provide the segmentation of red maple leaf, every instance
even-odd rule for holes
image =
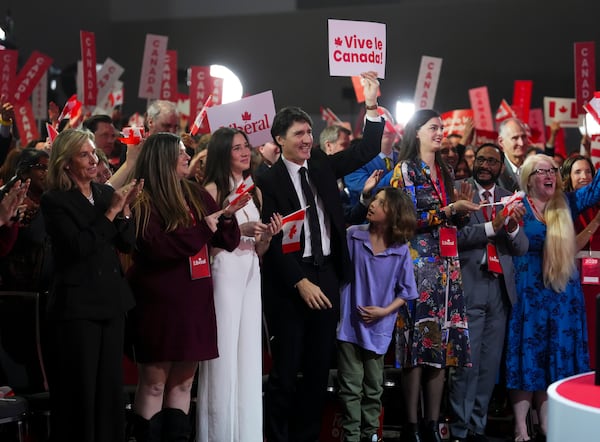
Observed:
[[[342,39],[340,37],[336,37],[334,40],[334,44],[337,46],[341,46],[342,44]]]
[[[294,224],[290,230],[288,236],[291,240],[295,235],[297,231],[296,225]]]
[[[568,110],[567,107],[565,107],[564,105],[562,106],[558,109],[560,111],[558,112],[564,113]]]

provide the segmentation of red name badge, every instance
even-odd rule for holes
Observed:
[[[456,227],[442,227],[439,229],[440,255],[443,257],[458,257],[457,238],[457,231]]]
[[[583,257],[581,264],[581,280],[582,284],[595,285],[600,285],[600,259],[592,257]]]
[[[496,274],[503,274],[502,269],[498,255],[497,250],[495,245],[491,243],[487,243],[487,261],[488,271],[492,272]]]
[[[210,267],[208,256],[208,250],[207,245],[204,245],[200,251],[196,255],[189,258],[191,279],[194,280],[205,278],[211,276]]]

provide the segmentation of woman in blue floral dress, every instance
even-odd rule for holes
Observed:
[[[407,440],[421,441],[418,429],[418,409],[420,386],[423,378],[425,397],[425,414],[429,439],[439,441],[438,423],[444,380],[444,367],[470,365],[468,329],[458,256],[441,256],[440,241],[453,242],[456,251],[456,227],[468,223],[468,213],[480,207],[472,201],[472,189],[462,187],[459,197],[455,198],[452,175],[440,155],[443,127],[439,114],[432,110],[419,110],[406,125],[400,151],[400,160],[393,173],[392,186],[403,188],[411,197],[416,207],[418,222],[417,233],[410,243],[419,298],[411,302],[399,312],[396,339],[396,354],[398,362],[405,370],[403,374],[403,384],[410,433]]]
[[[525,255],[513,258],[515,265],[515,282],[519,297],[512,310],[509,321],[506,367],[506,381],[515,414],[515,441],[530,441],[527,430],[526,417],[532,402],[535,402],[542,433],[546,434],[547,422],[547,400],[546,389],[553,382],[589,370],[589,362],[584,301],[578,273],[575,266],[576,241],[573,220],[582,211],[600,200],[600,174],[596,174],[591,184],[574,192],[563,193],[561,180],[556,163],[552,158],[544,155],[536,155],[526,159],[521,172],[521,187],[527,194],[524,204],[527,210],[524,220],[524,230],[529,240],[529,250]]]

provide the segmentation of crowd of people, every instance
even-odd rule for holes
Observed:
[[[594,286],[581,283],[576,257],[598,254],[600,179],[587,155],[575,154],[559,165],[550,145],[545,151],[529,150],[527,126],[515,117],[501,122],[497,142],[473,146],[473,125],[468,123],[463,134],[446,137],[439,112],[419,109],[398,134],[391,115],[378,110],[376,74],[362,73],[366,115],[361,139],[342,125],[327,126],[315,145],[312,117],[298,107],[285,107],[275,114],[271,129],[272,141],[253,149],[244,131],[223,127],[201,138],[179,133],[180,120],[175,104],[157,99],[146,112],[146,136],[137,144],[123,146],[110,115],[89,116],[80,128],[66,126],[51,143],[43,139],[19,148],[9,130],[14,116],[11,104],[3,100],[0,107],[0,197],[0,270],[2,289],[48,292],[48,373],[51,403],[51,441],[136,442],[204,441],[318,441],[331,367],[336,366],[344,442],[380,441],[385,354],[402,370],[404,441],[441,441],[439,426],[442,411],[450,416],[452,441],[485,441],[488,408],[496,383],[505,383],[514,412],[514,441],[544,440],[548,425],[546,388],[554,381],[589,370],[595,294]],[[125,349],[138,365],[138,382],[131,414],[125,419],[122,360]],[[283,252],[283,217],[305,208],[299,250]],[[272,363],[263,386],[263,321],[268,325]],[[251,176],[257,187],[235,199],[235,190]],[[540,424],[533,435],[526,421],[533,404]]]

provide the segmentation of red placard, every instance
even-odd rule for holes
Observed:
[[[362,103],[366,100],[365,99],[362,83],[361,85],[361,77],[359,76],[352,76],[351,78],[356,97],[358,103]],[[377,96],[378,97],[381,95],[380,90],[378,87]]]
[[[161,94],[160,98],[163,100],[167,100],[172,102],[176,102],[178,85],[177,78],[177,50],[167,50],[166,55],[161,84]]]
[[[192,66],[190,69],[190,91],[189,95],[190,103],[190,111],[189,115],[192,117],[198,115],[211,91],[210,68],[209,66]]]
[[[5,49],[0,51],[0,95],[8,96],[12,96],[13,86],[15,80],[16,74],[18,55],[18,51]]]
[[[190,275],[192,280],[200,279],[212,276],[211,273],[210,266],[208,256],[208,249],[205,244],[200,251],[194,256],[189,258],[190,268]]]
[[[24,103],[30,96],[34,88],[38,83],[53,61],[50,57],[38,51],[34,51],[24,66],[19,72],[15,81],[15,85],[13,91],[13,103]]]
[[[574,43],[574,59],[575,81],[575,88],[577,108],[578,113],[584,113],[582,106],[592,98],[596,87],[595,80],[596,76],[595,69],[595,42],[592,41],[588,42],[578,42]]]
[[[21,139],[24,145],[25,144],[40,138],[39,132],[36,123],[33,113],[32,107],[30,101],[14,104],[14,109],[17,128]]]
[[[96,54],[95,33],[81,30],[80,33],[80,39],[83,75],[83,104],[94,106],[97,104],[97,97],[98,91],[97,87],[96,64]]]
[[[520,120],[524,122],[529,122],[529,113],[531,104],[531,100],[533,84],[532,80],[514,80],[513,100],[512,109]]]
[[[468,120],[473,118],[473,111],[470,109],[459,109],[443,113],[441,116],[444,129],[444,136],[448,136],[450,134],[456,134],[463,135],[465,125]]]
[[[475,88],[469,90],[470,101],[473,112],[473,116],[474,128],[489,131],[494,131],[494,122],[491,109],[488,90],[486,86]]]

